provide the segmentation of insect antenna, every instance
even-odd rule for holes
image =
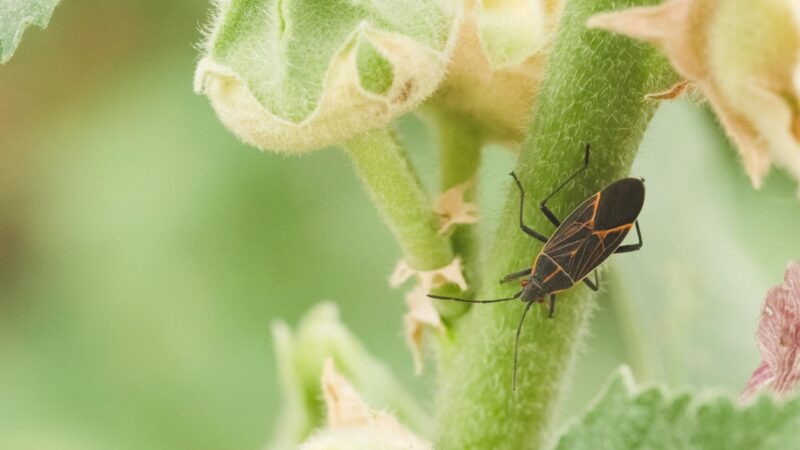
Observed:
[[[534,303],[535,302],[531,301],[526,306],[523,313],[516,332],[516,337],[514,351],[514,356],[512,378],[512,391],[516,391],[516,375],[517,371],[518,351],[518,345],[522,327],[526,316],[529,310]]]
[[[490,303],[494,303],[507,301],[514,300],[520,297],[523,291],[518,291],[514,296],[506,298],[499,299],[485,300],[472,300],[460,298],[443,296],[431,294],[427,294],[427,296],[434,299],[443,300],[462,302],[467,303],[483,303],[481,304]]]

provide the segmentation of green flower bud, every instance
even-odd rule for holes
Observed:
[[[244,141],[260,148],[286,152],[298,152],[340,143],[369,129],[385,125],[393,118],[412,109],[433,92],[443,77],[452,51],[461,14],[460,3],[447,0],[388,0],[358,1],[332,0],[321,2],[305,0],[220,0],[195,78],[195,90],[206,94],[223,123]]]
[[[431,102],[433,106],[467,115],[486,132],[490,138],[516,143],[522,139],[544,71],[547,56],[560,16],[563,4],[563,0],[466,0],[465,16],[454,55],[445,80]]]
[[[427,415],[419,408],[410,395],[406,393],[390,371],[383,363],[370,354],[340,321],[336,306],[331,303],[322,303],[311,309],[302,319],[294,332],[282,321],[273,324],[273,336],[278,365],[284,404],[272,443],[268,448],[272,450],[294,449],[316,429],[325,425],[325,408],[320,380],[324,363],[329,358],[371,405],[378,405],[391,408],[404,422],[421,429],[427,425]]]
[[[302,450],[432,450],[432,445],[406,428],[389,412],[372,410],[343,376],[336,371],[333,361],[328,359],[323,370],[321,386],[327,408],[327,426],[316,433],[299,448]]]

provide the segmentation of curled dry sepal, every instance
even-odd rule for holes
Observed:
[[[429,327],[437,331],[443,332],[445,328],[440,316],[430,299],[425,295],[429,293],[423,286],[418,285],[406,294],[405,299],[408,310],[404,317],[405,334],[407,343],[412,353],[416,374],[420,375],[424,369],[423,358],[423,343],[425,330]]]
[[[287,152],[299,152],[337,144],[370,129],[386,125],[392,119],[412,109],[433,92],[443,77],[454,46],[461,15],[461,3],[447,0],[389,0],[353,2],[340,0],[317,2],[306,0],[218,0],[213,20],[195,76],[195,90],[208,96],[222,122],[244,141],[259,148]]]
[[[800,379],[800,262],[791,262],[786,270],[784,283],[769,291],[762,309],[757,335],[758,345],[762,355],[762,362],[753,374],[741,397],[743,401],[749,400],[759,390],[767,388],[782,398],[792,392]]]
[[[657,6],[635,8],[593,16],[587,26],[606,29],[656,44],[663,50],[676,70],[704,94],[739,150],[746,171],[756,189],[760,186],[773,161],[782,166],[800,181],[800,3],[795,0],[754,1],[750,0],[669,0]]]
[[[472,187],[472,180],[459,184],[444,192],[438,198],[433,209],[440,218],[441,225],[439,231],[441,233],[447,233],[453,226],[461,224],[473,224],[478,222],[478,208],[476,204],[466,201],[466,191]]]
[[[372,410],[342,375],[335,370],[333,359],[327,359],[322,374],[321,386],[327,410],[327,426],[317,432],[301,445],[300,450],[432,450],[431,444],[399,423],[397,419],[388,412]]]
[[[392,288],[397,288],[411,278],[415,278],[416,284],[406,295],[405,299],[409,310],[404,317],[406,340],[412,353],[416,373],[421,374],[423,370],[423,357],[422,350],[425,328],[431,328],[438,331],[444,331],[444,326],[438,312],[427,295],[431,290],[451,283],[458,286],[461,291],[466,291],[468,287],[463,275],[460,258],[454,258],[452,262],[446,266],[435,270],[427,271],[421,271],[414,269],[404,260],[399,261],[388,282]]]

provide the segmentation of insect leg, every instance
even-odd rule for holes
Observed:
[[[544,243],[547,243],[548,238],[541,234],[524,224],[523,220],[524,200],[524,190],[519,180],[514,172],[509,173],[513,177],[520,192],[520,200],[519,223],[520,227],[525,233],[538,240]]]
[[[639,226],[638,219],[635,223],[635,226],[639,242],[636,244],[625,245],[621,246],[616,249],[615,253],[625,253],[629,252],[636,251],[642,248],[643,244],[642,238]]]
[[[590,152],[590,143],[587,143],[585,149],[584,165],[576,171],[565,180],[550,193],[540,204],[540,208],[542,212],[556,227],[560,226],[561,222],[549,208],[547,205],[547,201],[557,193],[568,183],[582,172],[588,168]]]
[[[520,297],[523,291],[518,291],[514,296],[506,298],[499,299],[485,300],[472,300],[453,297],[449,297],[436,295],[432,294],[427,294],[427,296],[434,299],[455,301],[469,303],[494,303],[507,301],[514,300]]]
[[[551,294],[549,300],[549,309],[548,318],[553,318],[555,310],[556,298],[556,294]]]
[[[531,268],[526,268],[526,269],[506,275],[498,282],[503,283],[508,282],[521,277],[532,274],[531,273]]]
[[[518,347],[521,330],[526,316],[529,310],[534,303],[535,302],[530,301],[526,306],[523,313],[516,332],[516,337],[514,351],[514,357],[512,377],[512,390],[515,391],[516,389],[516,375],[517,369],[518,351]]]
[[[597,271],[595,269],[594,274],[594,282],[591,281],[585,278],[584,277],[583,281],[588,287],[594,291],[598,291],[599,289],[599,284]]]

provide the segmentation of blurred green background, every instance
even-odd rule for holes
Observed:
[[[268,440],[280,403],[269,324],[280,317],[292,324],[312,305],[327,298],[338,303],[347,326],[421,399],[429,398],[430,376],[416,379],[402,335],[403,292],[389,290],[386,280],[400,253],[340,152],[332,148],[299,159],[263,154],[238,142],[217,120],[206,100],[191,91],[199,25],[205,21],[208,4],[185,0],[168,2],[66,1],[56,9],[48,30],[29,30],[14,58],[0,69],[0,449],[258,449]],[[678,386],[719,387],[738,393],[759,360],[754,338],[758,313],[765,291],[781,282],[787,260],[800,257],[800,209],[793,180],[774,170],[761,192],[754,192],[712,116],[696,105],[673,101],[660,109],[646,137],[633,173],[647,179],[648,198],[642,218],[644,251],[614,258],[589,336],[580,358],[564,414],[575,413],[593,396],[616,365],[630,363],[639,377]],[[506,174],[513,165],[512,153],[489,147],[481,174],[482,231],[489,234],[509,185]],[[434,187],[437,169],[433,138],[420,120],[409,117],[402,122],[402,133],[427,184]]]

